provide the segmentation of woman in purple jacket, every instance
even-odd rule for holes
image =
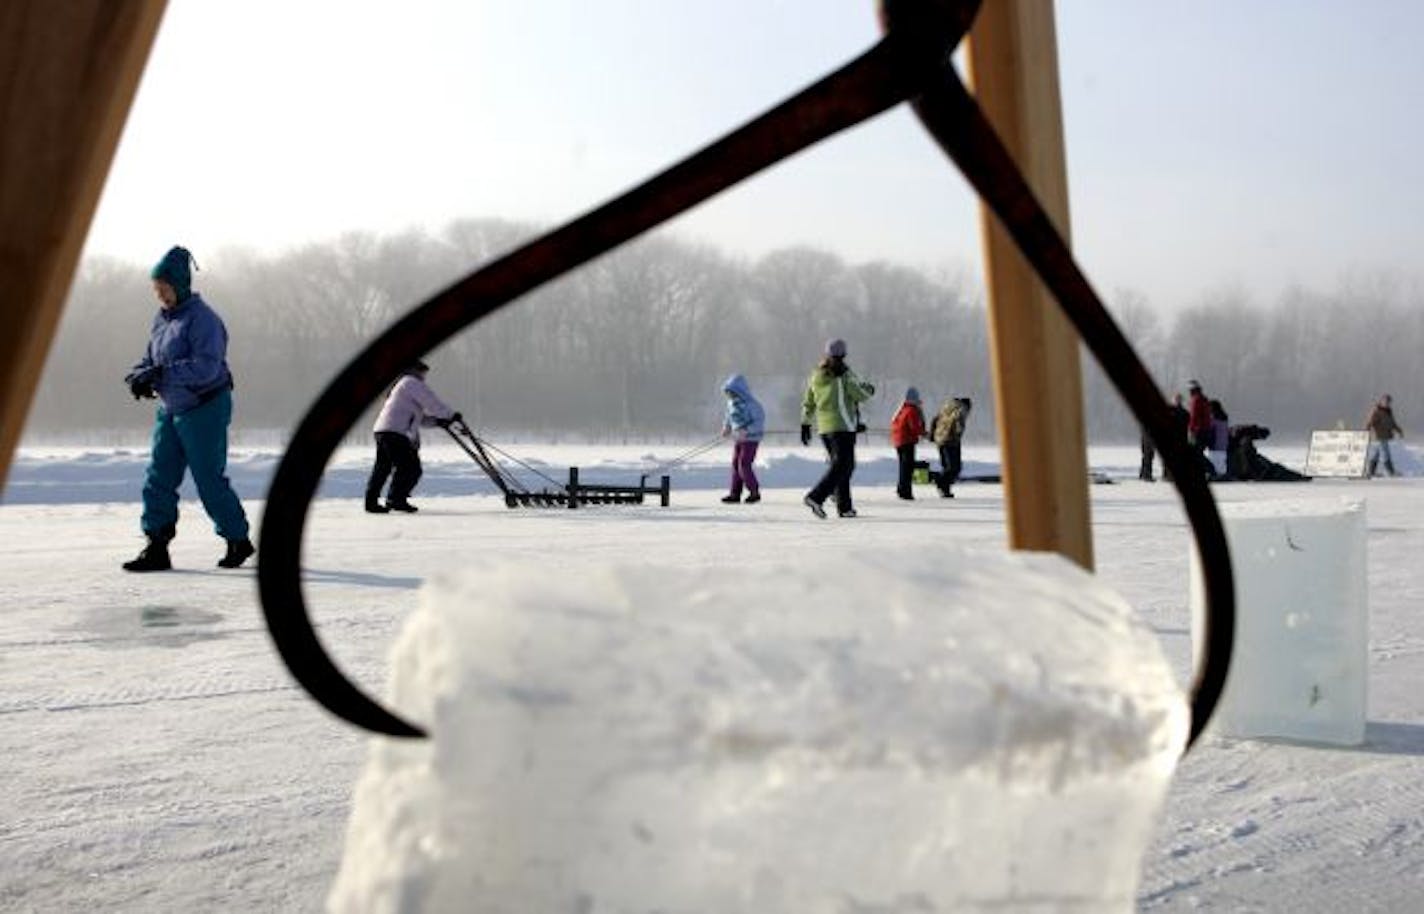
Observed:
[[[462,419],[460,413],[451,410],[424,382],[430,366],[419,360],[392,386],[373,426],[378,454],[365,492],[365,510],[372,513],[402,512],[413,513],[418,509],[407,500],[423,472],[418,452],[420,426],[443,426]],[[392,477],[385,505],[380,504],[380,495],[388,477]]]
[[[191,287],[191,255],[185,248],[173,246],[150,272],[160,307],[150,327],[150,338],[144,355],[124,379],[135,399],[158,398],[151,444],[151,454],[143,489],[141,527],[148,540],[147,548],[122,568],[136,573],[171,569],[168,544],[176,534],[180,485],[185,473],[191,473],[203,507],[212,520],[217,534],[227,541],[226,552],[217,565],[236,569],[255,553],[243,508],[226,475],[227,431],[231,420],[233,379],[226,361],[228,335],[222,320]]]

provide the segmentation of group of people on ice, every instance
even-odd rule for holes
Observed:
[[[803,446],[810,445],[814,433],[819,436],[828,458],[827,470],[802,500],[817,518],[827,517],[825,503],[833,498],[838,517],[856,517],[851,488],[857,435],[866,429],[860,418],[860,406],[876,393],[874,385],[858,376],[847,363],[847,348],[843,339],[828,340],[822,358],[809,377],[801,404],[800,440]],[[911,484],[916,467],[915,450],[919,440],[930,439],[938,447],[942,469],[932,476],[942,496],[953,497],[952,488],[962,468],[960,444],[971,405],[969,398],[949,398],[927,428],[917,389],[910,386],[891,423],[891,440],[899,459],[898,496],[904,499],[912,499]],[[722,436],[734,438],[730,491],[721,501],[728,503],[754,503],[760,500],[760,487],[753,467],[756,453],[765,433],[765,409],[752,393],[744,375],[734,374],[722,385],[727,404]]]
[[[1198,380],[1190,380],[1186,405],[1181,394],[1175,393],[1171,409],[1176,427],[1200,459],[1203,473],[1210,480],[1304,481],[1311,478],[1264,458],[1256,449],[1255,442],[1269,437],[1270,429],[1256,424],[1230,425],[1228,415],[1221,401],[1207,396]],[[1396,474],[1389,443],[1394,439],[1403,437],[1403,431],[1394,417],[1391,395],[1384,393],[1372,407],[1363,427],[1371,439],[1366,475],[1377,476],[1381,460],[1390,476]],[[1144,428],[1142,436],[1139,479],[1153,481],[1154,445]],[[1170,478],[1164,466],[1163,479]]]
[[[1267,459],[1257,451],[1254,442],[1269,437],[1270,429],[1256,424],[1231,425],[1229,417],[1221,401],[1207,396],[1198,380],[1189,380],[1185,406],[1180,392],[1174,394],[1171,409],[1174,425],[1197,457],[1203,474],[1208,480],[1308,481],[1309,477]],[[1153,481],[1154,444],[1144,428],[1142,436],[1139,479]],[[1164,465],[1162,479],[1170,479],[1170,473]]]
[[[155,265],[150,274],[159,304],[143,355],[124,379],[135,399],[157,399],[150,457],[143,485],[141,527],[148,545],[123,568],[137,573],[171,569],[168,546],[177,533],[179,484],[191,472],[202,505],[227,548],[216,564],[237,569],[255,554],[245,512],[227,477],[226,461],[234,382],[226,357],[228,334],[221,318],[192,288],[193,257],[185,248],[174,246]],[[875,387],[849,368],[845,340],[831,339],[809,377],[801,403],[800,440],[806,446],[818,434],[828,457],[826,472],[802,498],[815,517],[826,518],[826,502],[832,499],[839,517],[856,517],[851,487],[862,404],[875,394]],[[462,422],[460,413],[447,406],[425,382],[430,366],[417,361],[392,385],[374,424],[376,456],[364,495],[367,513],[416,512],[409,498],[422,473],[418,449],[420,428]],[[1221,401],[1208,398],[1197,381],[1191,381],[1185,406],[1179,393],[1172,408],[1181,431],[1201,458],[1204,474],[1213,479],[1308,479],[1261,457],[1252,444],[1270,433],[1257,425],[1231,426]],[[915,470],[929,468],[915,459],[919,441],[928,440],[936,447],[942,469],[929,475],[943,497],[953,497],[952,488],[962,470],[961,441],[972,404],[968,397],[948,397],[927,424],[918,389],[909,387],[891,422],[891,441],[898,458],[897,496],[911,500]],[[723,502],[752,504],[762,499],[753,462],[766,432],[765,413],[744,376],[735,373],[725,381],[726,413],[721,435],[734,439],[730,488]],[[1365,424],[1375,442],[1368,470],[1374,476],[1381,461],[1392,476],[1395,470],[1389,443],[1402,434],[1387,393],[1375,404]],[[1151,481],[1154,447],[1144,433],[1140,477]]]
[[[175,246],[150,270],[158,306],[143,355],[123,380],[136,400],[157,399],[149,464],[145,473],[140,524],[148,544],[122,568],[134,572],[165,571],[172,567],[169,545],[177,533],[180,484],[187,473],[192,475],[201,503],[226,547],[217,565],[237,569],[256,553],[245,511],[226,474],[234,379],[227,361],[228,334],[222,319],[192,288],[193,258],[186,248]],[[416,512],[409,497],[422,474],[419,429],[462,422],[461,414],[445,404],[425,382],[430,366],[418,361],[406,369],[390,389],[373,426],[377,454],[365,491],[364,509],[373,514]],[[826,517],[825,502],[833,497],[840,517],[855,517],[851,491],[857,433],[864,430],[858,408],[876,389],[849,369],[844,340],[828,341],[823,358],[809,377],[802,405],[801,441],[810,444],[813,424],[829,456],[827,471],[802,500],[818,518]],[[943,468],[937,480],[941,493],[949,497],[960,468],[959,442],[970,405],[967,398],[948,401],[927,430],[916,389],[910,387],[893,423],[893,441],[900,459],[899,495],[909,499],[916,443],[927,436],[938,446]],[[722,434],[735,438],[730,491],[723,501],[755,503],[762,497],[753,462],[765,431],[765,412],[742,375],[732,375],[724,386],[728,406]]]
[[[846,361],[846,343],[838,338],[826,343],[823,357],[809,377],[802,402],[801,443],[810,445],[813,426],[827,453],[828,467],[802,501],[819,518],[826,518],[825,502],[833,498],[839,517],[856,517],[851,490],[857,433],[864,431],[859,406],[875,394],[875,386],[857,376]],[[422,474],[418,450],[420,427],[445,426],[461,421],[461,415],[444,403],[425,382],[429,367],[421,362],[408,369],[389,391],[374,425],[378,455],[365,493],[365,510],[372,513],[416,512],[408,497]],[[917,390],[911,386],[891,423],[891,438],[899,460],[898,496],[910,500],[913,471],[923,465],[914,460],[917,442],[930,439],[938,449],[942,470],[929,474],[943,497],[953,497],[952,487],[962,469],[961,440],[972,404],[969,398],[948,398],[927,428]],[[727,406],[720,435],[733,439],[730,485],[723,502],[753,504],[761,500],[760,485],[753,464],[766,431],[766,413],[743,374],[733,374],[722,384]],[[380,497],[389,477],[391,483],[383,503]]]
[[[942,497],[953,497],[952,487],[962,472],[962,439],[973,401],[967,397],[949,397],[944,400],[927,428],[925,422],[918,390],[910,386],[891,423],[890,436],[897,453],[898,471],[896,493],[903,500],[913,500],[912,485],[916,469],[925,469]],[[927,439],[936,447],[941,465],[940,472],[928,471],[928,464],[916,461],[916,446],[921,439]]]

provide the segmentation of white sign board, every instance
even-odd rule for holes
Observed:
[[[1312,432],[1305,469],[1305,473],[1312,476],[1331,477],[1363,478],[1366,474],[1366,463],[1369,447],[1369,431],[1338,431],[1318,430]]]

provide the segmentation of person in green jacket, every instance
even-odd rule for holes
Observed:
[[[827,517],[822,503],[834,493],[839,517],[856,517],[849,486],[855,465],[855,441],[857,432],[859,405],[874,394],[874,386],[856,376],[845,363],[846,345],[842,339],[832,339],[826,343],[824,358],[810,376],[802,405],[801,442],[809,446],[813,421],[830,456],[830,464],[822,478],[803,498],[803,502],[819,519]]]

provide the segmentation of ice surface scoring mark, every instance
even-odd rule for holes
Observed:
[[[154,646],[181,648],[197,643],[230,637],[234,632],[221,626],[227,617],[223,614],[200,608],[180,605],[144,605],[135,613],[133,607],[102,607],[83,614],[70,630],[83,635],[73,640],[104,649],[130,649]]]

